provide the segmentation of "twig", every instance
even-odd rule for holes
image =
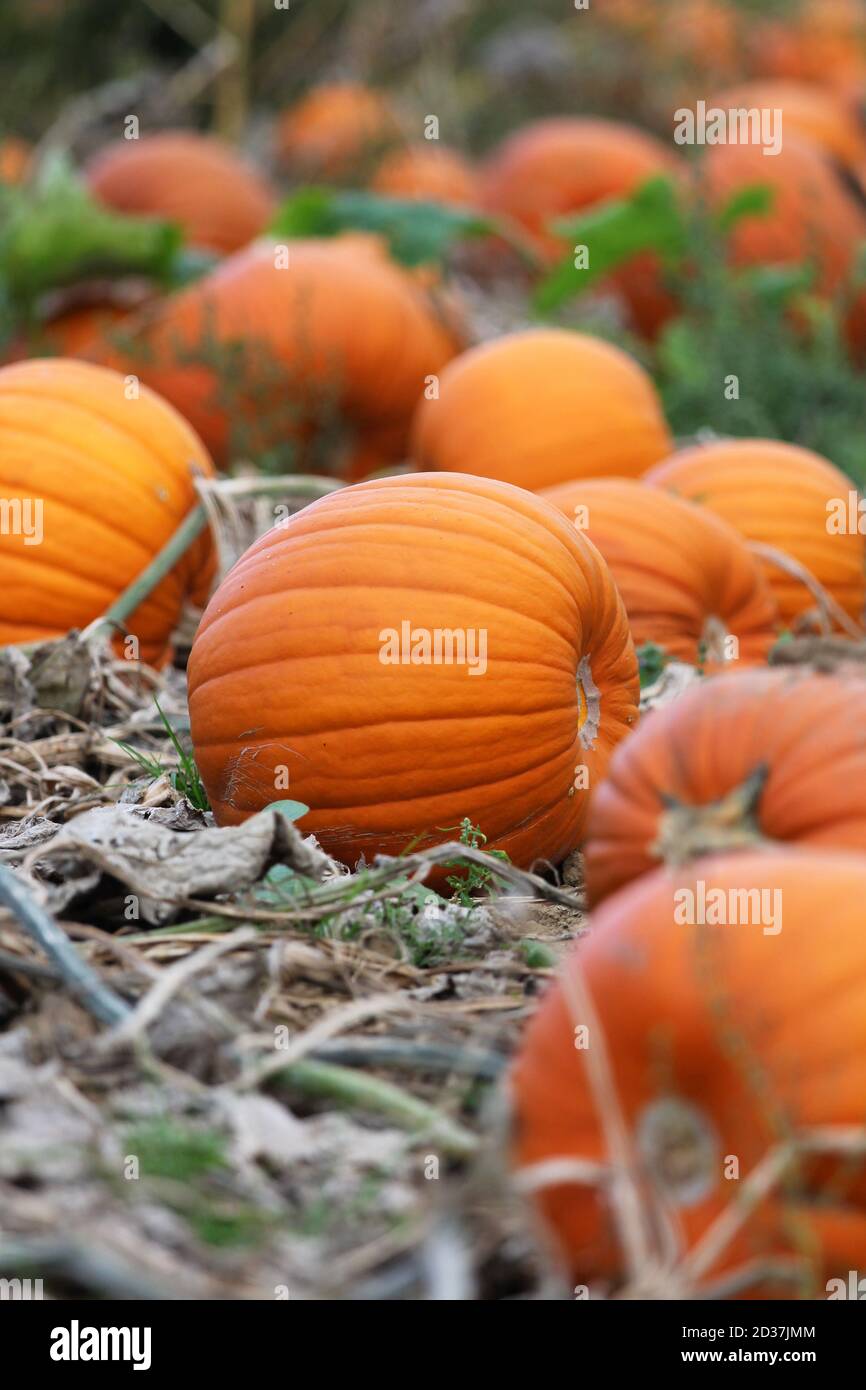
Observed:
[[[106,1045],[128,1042],[145,1032],[156,1019],[170,999],[187,985],[190,979],[211,964],[220,956],[255,939],[257,935],[253,928],[243,928],[206,945],[198,951],[161,970],[155,983],[132,1011],[128,1011],[120,1025],[104,1038]]]
[[[128,1005],[113,991],[102,983],[95,971],[82,959],[64,932],[24,888],[21,882],[10,869],[0,863],[0,902],[8,907],[30,938],[38,944],[59,972],[65,984],[96,1019],[110,1026],[118,1024],[128,1017],[131,1011]]]
[[[265,1058],[240,1076],[236,1084],[239,1089],[245,1090],[258,1087],[267,1078],[280,1072],[312,1051],[314,1047],[337,1034],[343,1029],[352,1027],[372,1017],[379,1017],[386,1013],[410,1010],[411,1002],[400,993],[374,995],[354,1001],[332,1010],[298,1037],[278,1055]]]
[[[385,1037],[360,1037],[328,1041],[311,1048],[310,1056],[314,1059],[352,1067],[391,1067],[423,1073],[453,1073],[495,1082],[509,1062],[504,1054],[441,1044],[426,1044]]]
[[[274,1080],[287,1087],[308,1095],[383,1114],[410,1130],[422,1132],[445,1153],[456,1158],[469,1158],[479,1150],[479,1141],[472,1133],[443,1114],[434,1107],[417,1099],[391,1083],[339,1066],[307,1059],[289,1065],[275,1075]]]

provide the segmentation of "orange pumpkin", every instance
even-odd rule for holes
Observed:
[[[483,170],[483,202],[490,211],[511,218],[532,235],[540,254],[551,263],[564,258],[570,249],[566,241],[550,231],[550,224],[559,218],[609,200],[626,197],[656,175],[678,176],[679,165],[670,148],[651,135],[627,125],[594,117],[544,119],[519,129],[494,152]],[[657,257],[646,252],[630,259],[608,281],[627,303],[635,328],[651,337],[672,313],[675,305],[663,286]]]
[[[395,149],[382,160],[372,181],[373,191],[392,197],[435,201],[458,205],[471,205],[480,202],[480,192],[476,173],[459,152],[432,142],[425,142],[406,149]]]
[[[213,466],[199,439],[170,405],[144,388],[134,399],[123,376],[97,366],[67,359],[43,359],[0,368],[0,488],[6,521],[0,555],[0,645],[47,639],[84,626],[101,615],[162,549],[196,502],[193,469],[210,475]],[[155,665],[167,658],[171,636],[186,596],[204,604],[215,567],[209,537],[201,536],[129,619],[125,630],[138,638],[141,659]]]
[[[764,76],[807,81],[836,89],[844,94],[853,96],[866,80],[866,17],[860,0],[804,0],[793,16],[761,18],[755,15],[746,30],[749,64],[753,72]]]
[[[358,83],[339,82],[316,86],[295,105],[283,113],[277,124],[276,143],[280,159],[298,173],[341,179],[365,163],[373,153],[399,137],[399,128],[389,103],[381,94]]]
[[[15,137],[8,137],[0,143],[0,182],[11,184],[17,184],[23,182],[29,172],[32,155],[31,146],[26,142]]]
[[[237,251],[264,230],[275,208],[275,194],[263,177],[228,146],[214,138],[179,129],[134,140],[121,139],[107,146],[90,160],[84,171],[91,192],[104,204],[122,213],[157,216],[179,223],[191,244],[222,253]]]
[[[731,260],[736,267],[776,264],[789,265],[814,264],[816,271],[815,292],[831,296],[847,284],[862,242],[866,239],[866,215],[855,197],[846,188],[820,150],[804,138],[785,134],[780,152],[768,157],[757,144],[730,144],[711,147],[701,165],[706,195],[712,207],[722,209],[742,189],[760,184],[769,188],[773,196],[770,209],[741,217],[731,231],[728,244]]]
[[[624,609],[609,572],[597,551],[546,502],[503,483],[458,475],[425,474],[370,481],[330,494],[270,531],[249,549],[217,589],[198,630],[189,662],[190,717],[197,760],[219,824],[233,824],[287,794],[312,808],[299,824],[345,864],[448,840],[466,816],[518,864],[560,859],[580,840],[588,791],[601,779],[610,751],[637,718],[637,667]]]
[[[345,464],[345,448],[337,432],[348,435],[349,454],[370,442],[385,442],[392,455],[382,462],[399,461],[405,452],[410,418],[427,381],[459,350],[458,330],[429,292],[410,273],[392,263],[365,238],[348,240],[294,241],[284,245],[262,242],[224,261],[211,274],[125,327],[123,348],[106,356],[110,363],[138,373],[188,417],[220,463],[291,440],[305,459],[315,443],[328,452],[317,464],[332,470]]]
[[[765,558],[766,572],[784,624],[795,624],[816,607],[816,596],[805,581],[811,576],[852,623],[860,624],[866,597],[864,574],[866,541],[858,529],[857,497],[853,482],[821,456],[793,445],[771,440],[742,439],[721,441],[684,449],[648,472],[646,481],[705,505],[751,541],[776,553]],[[785,568],[786,557],[807,572],[806,576]]]
[[[835,93],[806,82],[786,81],[764,81],[748,83],[715,95],[707,104],[725,111],[744,109],[782,113],[782,133],[783,145],[790,134],[813,143],[828,157],[851,169],[856,169],[866,161],[866,132],[848,103]],[[776,156],[761,156],[772,163]]]
[[[866,748],[857,719],[850,717],[866,692],[862,679],[844,675],[826,676],[795,670],[736,671],[728,680],[695,683],[674,702],[654,710],[616,755],[591,807],[585,851],[586,885],[594,903],[662,863],[674,865],[711,852],[762,847],[774,842],[866,852]]]
[[[438,398],[426,399],[419,405],[412,428],[412,455],[422,468],[472,473],[499,479],[535,490],[580,477],[612,475],[637,476],[670,451],[671,439],[652,381],[635,360],[614,346],[593,337],[559,329],[533,329],[507,335],[465,351],[441,375]]]
[[[533,1192],[572,1281],[601,1293],[640,1277],[657,1280],[655,1297],[728,1296],[825,1297],[827,1280],[864,1267],[866,1253],[866,1155],[851,1148],[851,1136],[862,1135],[866,1071],[866,937],[862,923],[866,862],[864,856],[797,849],[700,860],[678,875],[660,869],[607,899],[530,1025],[512,1073],[515,1117],[513,1155],[524,1186]],[[822,1136],[825,1148],[803,1154],[799,1168],[784,1163],[751,1212],[745,1197],[763,1162],[786,1143]],[[625,1180],[635,1199],[627,1226],[615,1217],[626,1210]],[[727,1219],[732,1225],[715,1249],[710,1236]],[[626,1228],[633,1234],[629,1254],[621,1237]]]
[[[706,509],[629,479],[603,478],[565,484],[541,493],[583,529],[606,559],[624,601],[636,647],[652,641],[674,658],[713,669],[739,662],[762,662],[775,638],[779,612],[758,563],[738,533]]]

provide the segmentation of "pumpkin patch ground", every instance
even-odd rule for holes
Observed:
[[[791,1304],[855,1296],[866,1273],[866,340],[866,22],[860,5],[700,1],[433,5],[348,4],[73,7],[61,26],[50,3],[0,20],[0,372],[0,1299],[32,1278],[50,1301],[579,1301]]]

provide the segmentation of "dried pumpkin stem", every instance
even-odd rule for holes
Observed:
[[[26,933],[44,952],[55,967],[70,990],[97,1020],[108,1025],[118,1025],[130,1015],[129,1006],[116,994],[102,983],[95,971],[82,959],[64,932],[24,888],[21,882],[8,867],[0,864],[0,902],[7,906]]]
[[[809,569],[788,555],[774,547],[760,542],[752,541],[749,547],[755,554],[768,563],[774,565],[790,576],[800,581],[809,591],[816,600],[825,631],[831,632],[833,620],[850,636],[859,639],[863,638],[863,628],[852,620]]]
[[[410,1130],[422,1132],[446,1153],[457,1158],[469,1158],[477,1152],[480,1143],[473,1134],[428,1104],[417,1099],[392,1083],[358,1072],[348,1067],[306,1059],[288,1065],[277,1073],[272,1080],[309,1095],[329,1099],[351,1106],[384,1114]]]

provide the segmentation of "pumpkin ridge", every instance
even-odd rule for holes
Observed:
[[[133,429],[122,426],[109,415],[99,411],[92,403],[73,396],[57,395],[58,399],[71,410],[96,421],[106,429],[119,436],[121,444],[131,444],[147,456],[149,461],[158,463],[170,481],[177,485],[180,469],[178,456],[164,453],[154,445],[153,430],[140,435]],[[191,446],[201,451],[203,447],[191,425],[168,401],[163,402],[159,395],[141,382],[138,389],[144,393],[148,408],[152,410],[158,404],[166,409],[190,437]],[[52,402],[52,393],[23,390],[17,386],[8,395],[49,407]],[[29,431],[16,421],[16,427],[22,434],[39,433],[38,423]],[[104,371],[111,376],[109,369],[98,367],[94,364],[87,364],[94,370]],[[131,472],[123,475],[135,483],[138,477]],[[64,443],[61,437],[51,442]],[[101,460],[92,460],[101,464]],[[67,359],[56,359],[63,362]]]

